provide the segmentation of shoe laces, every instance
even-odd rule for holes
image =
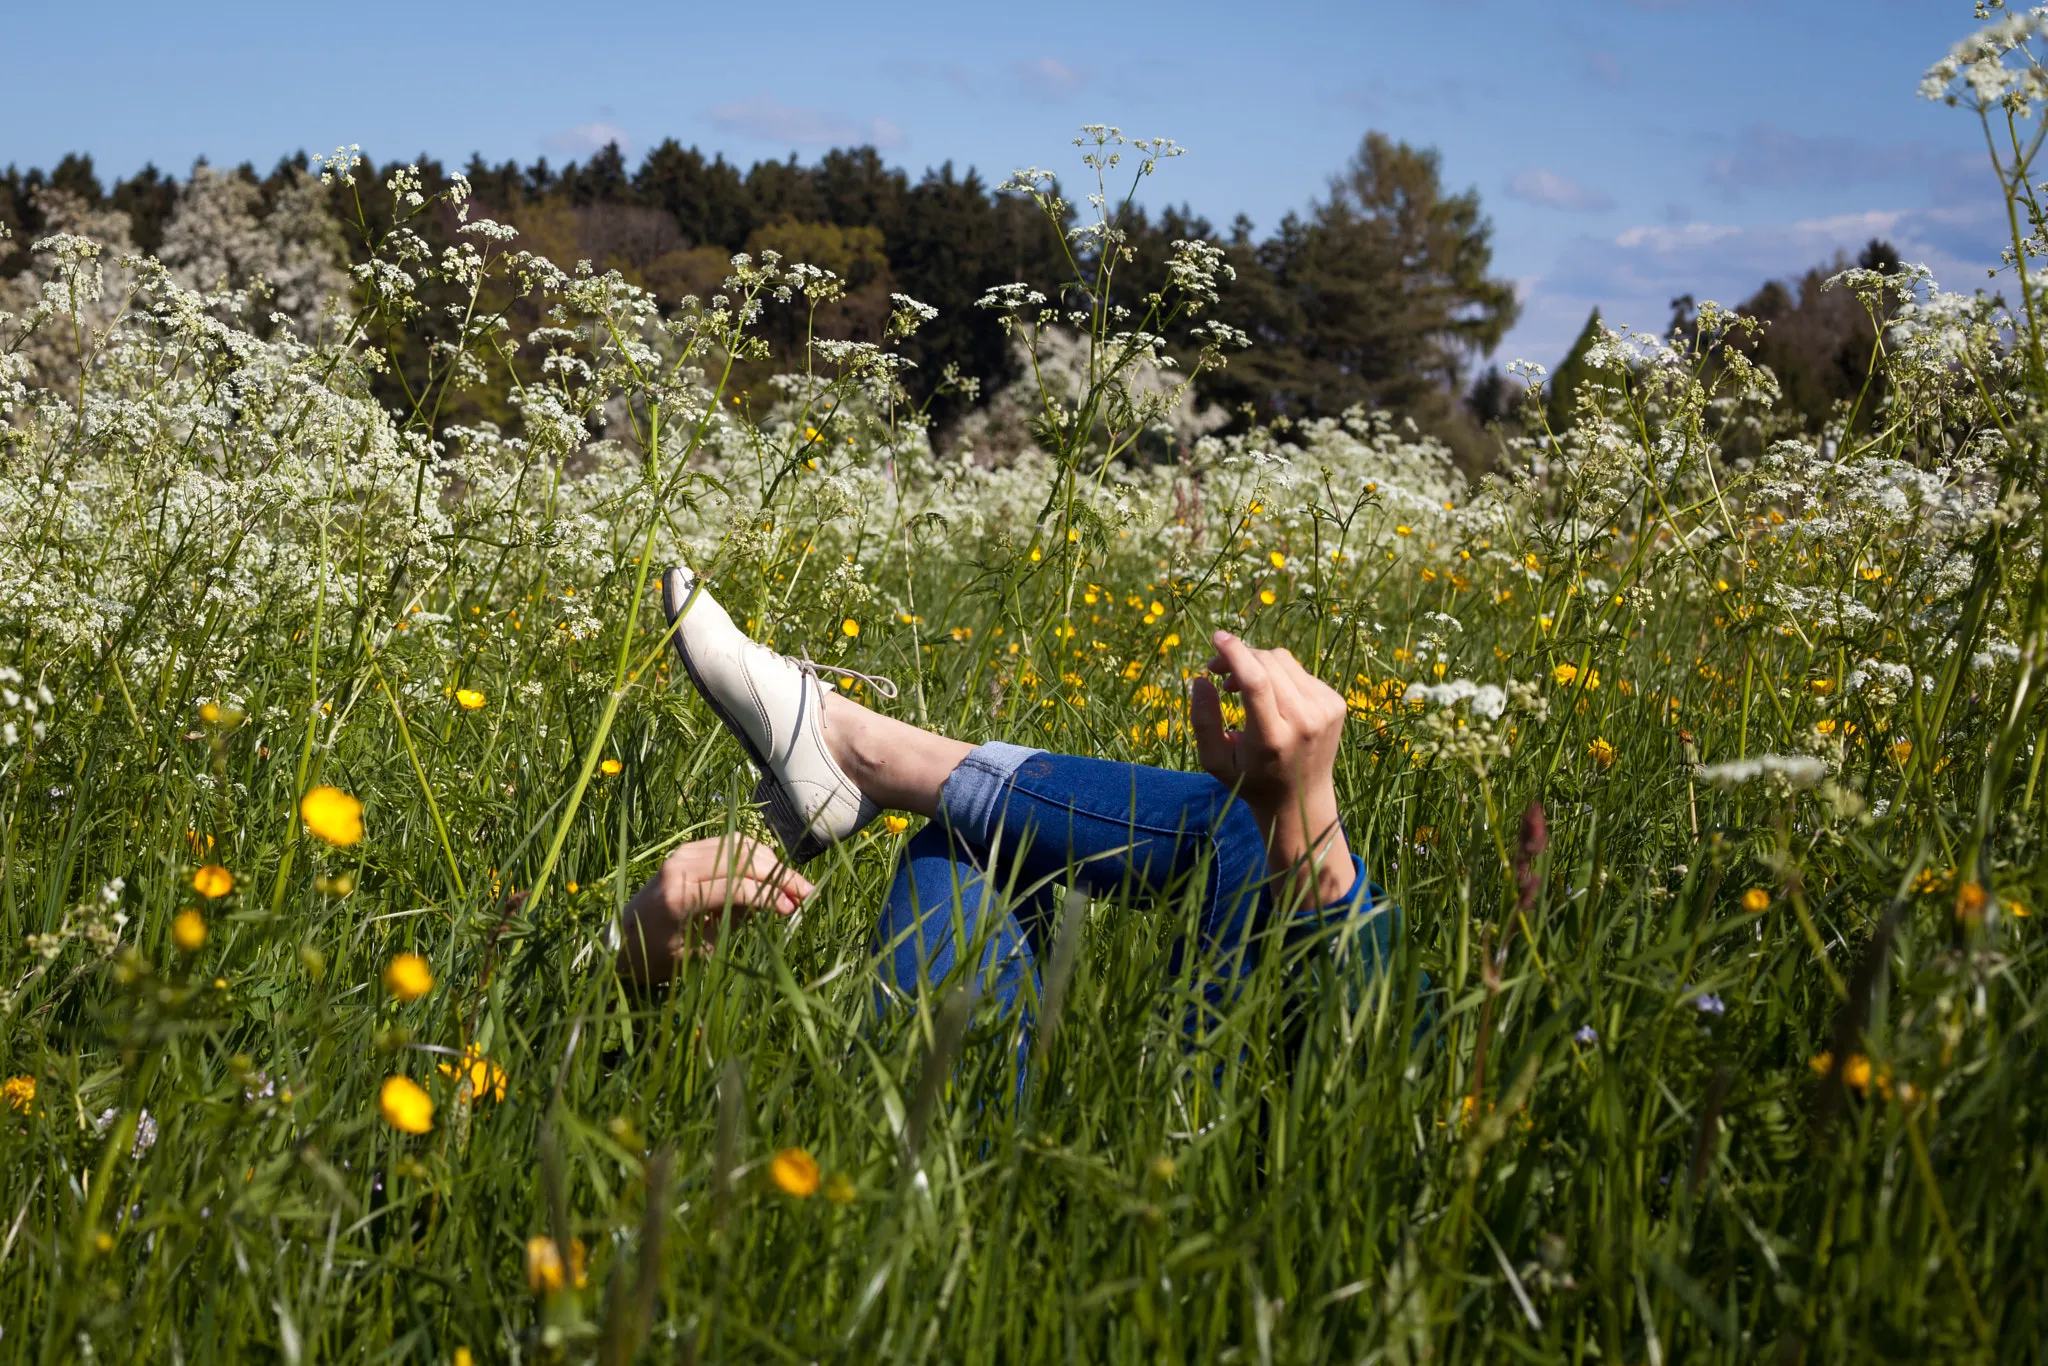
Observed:
[[[802,671],[814,677],[818,676],[821,671],[833,673],[845,678],[859,680],[873,687],[877,695],[887,700],[895,700],[899,694],[898,686],[888,678],[813,660],[806,647],[800,655],[792,661]]]

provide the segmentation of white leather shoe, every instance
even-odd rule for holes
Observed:
[[[783,656],[751,640],[686,566],[675,566],[663,575],[663,603],[674,647],[694,685],[720,720],[737,738],[762,777],[753,796],[765,806],[768,822],[792,863],[803,863],[868,825],[881,811],[846,776],[824,744],[823,686],[815,674],[820,666]]]

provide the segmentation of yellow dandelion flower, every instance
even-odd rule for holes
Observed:
[[[882,818],[882,825],[887,832],[892,835],[898,835],[903,833],[908,829],[909,819],[904,816],[893,814],[885,814]]]
[[[192,884],[195,891],[209,899],[217,899],[228,894],[235,885],[234,876],[221,864],[207,864],[198,869],[193,875]]]
[[[181,911],[172,922],[171,933],[173,942],[180,951],[187,953],[196,953],[204,944],[208,936],[208,929],[204,916],[195,909],[188,908]]]
[[[408,1003],[421,998],[431,991],[435,980],[428,961],[415,953],[402,952],[392,958],[383,971],[382,980],[387,991],[397,1000]]]
[[[439,1073],[458,1082],[458,1091],[465,1099],[480,1100],[487,1097],[494,1101],[502,1101],[506,1093],[508,1078],[504,1070],[487,1057],[475,1044],[465,1046],[461,1060],[455,1063],[445,1062],[438,1065]]]
[[[33,1075],[22,1074],[10,1077],[0,1085],[0,1096],[10,1108],[24,1115],[31,1113],[37,1092],[37,1080]]]
[[[487,704],[487,699],[484,693],[478,690],[465,688],[456,690],[454,697],[461,709],[472,710],[483,708]]]
[[[1596,738],[1588,745],[1588,756],[1602,768],[1610,768],[1615,761],[1617,752],[1614,746],[1603,738]]]
[[[848,617],[842,621],[841,626],[842,634],[850,638],[858,637],[861,630],[860,624],[855,619]]]
[[[357,844],[363,837],[362,804],[359,799],[335,787],[323,784],[310,789],[301,800],[300,813],[309,831],[318,838],[330,844],[343,847]]]
[[[432,1099],[424,1089],[408,1077],[397,1075],[385,1079],[380,1091],[379,1106],[383,1118],[390,1125],[401,1132],[418,1135],[428,1133],[432,1128],[434,1105]]]
[[[1744,909],[1752,913],[1760,913],[1768,909],[1771,901],[1770,895],[1766,889],[1759,887],[1752,887],[1744,893],[1741,902]]]
[[[599,764],[599,772],[608,777],[614,776],[622,771],[623,764],[617,758],[608,757]]]
[[[779,1152],[770,1160],[769,1173],[776,1186],[786,1194],[798,1199],[807,1199],[819,1189],[821,1176],[819,1166],[809,1153],[800,1147],[789,1147]]]

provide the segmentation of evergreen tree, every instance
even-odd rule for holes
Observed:
[[[1552,376],[1546,398],[1546,415],[1552,434],[1561,435],[1571,424],[1575,392],[1593,375],[1586,362],[1587,354],[1602,336],[1601,311],[1595,306],[1569,351]]]
[[[1490,276],[1492,224],[1482,215],[1476,190],[1448,195],[1441,186],[1439,155],[1370,132],[1350,165],[1306,218],[1289,215],[1268,240],[1253,245],[1248,225],[1240,220],[1231,251],[1240,279],[1224,311],[1249,323],[1257,345],[1215,381],[1214,396],[1265,414],[1303,418],[1338,414],[1354,404],[1368,404],[1440,419],[1448,416],[1469,358],[1489,353],[1520,311],[1511,282]]]
[[[161,244],[165,228],[176,210],[180,195],[180,187],[174,179],[164,175],[151,162],[134,176],[117,181],[109,198],[113,208],[130,216],[131,239],[139,251],[154,253]]]

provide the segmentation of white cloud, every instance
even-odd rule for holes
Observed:
[[[1554,366],[1596,305],[1610,325],[1657,331],[1669,320],[1672,299],[1687,294],[1733,306],[1751,297],[1767,280],[1796,278],[1810,268],[1827,266],[1838,253],[1852,259],[1874,237],[1890,241],[1905,262],[1928,265],[1943,287],[1964,292],[2010,284],[1986,279],[1985,268],[1997,260],[1999,224],[1990,205],[1974,204],[1924,209],[1872,209],[1790,221],[1743,226],[1703,221],[1635,225],[1612,235],[1583,235],[1565,249],[1552,267],[1528,282],[1521,321],[1499,351],[1502,358],[1525,357]]]
[[[1091,74],[1087,68],[1070,65],[1053,57],[1045,56],[1036,59],[1019,61],[1013,64],[1012,70],[1020,87],[1027,93],[1044,98],[1060,98],[1077,92],[1090,82]]]
[[[545,136],[541,141],[545,150],[559,156],[572,158],[588,156],[612,142],[618,143],[623,153],[630,155],[634,148],[634,141],[623,129],[609,122],[597,121],[580,124]]]
[[[1571,212],[1600,212],[1614,207],[1614,200],[1606,193],[1569,177],[1539,168],[1520,171],[1508,182],[1507,193],[1512,197],[1535,205]]]
[[[1711,160],[1705,179],[1731,201],[1740,198],[1745,190],[1811,189],[1815,187],[1843,188],[1923,176],[1939,170],[1948,160],[1915,143],[1874,143],[1855,138],[1831,136],[1813,137],[1759,122],[1744,129],[1732,150]]]
[[[867,144],[885,148],[900,147],[905,140],[900,129],[888,120],[879,117],[866,120],[854,119],[811,108],[786,104],[765,96],[712,105],[701,115],[718,129],[757,141],[794,147],[821,148]]]

